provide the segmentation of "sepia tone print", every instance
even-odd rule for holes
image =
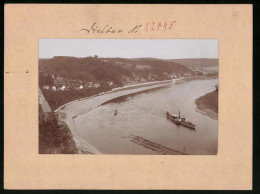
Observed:
[[[210,39],[40,39],[39,44],[39,154],[128,154],[151,155],[216,155],[218,148],[218,93],[219,89],[218,82],[218,40]]]

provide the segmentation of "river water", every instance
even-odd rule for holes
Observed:
[[[195,99],[215,90],[215,86],[218,82],[218,79],[211,79],[209,80],[197,80],[189,81],[179,84],[171,84],[161,88],[116,99],[97,108],[85,114],[78,116],[75,120],[76,129],[81,137],[85,139],[104,154],[160,154],[154,151],[133,143],[130,139],[130,135],[139,136],[172,149],[191,154],[217,154],[218,140],[218,121],[202,114],[196,111]],[[166,111],[176,114],[178,110],[190,121],[196,125],[196,130],[177,125],[166,118]],[[118,115],[114,116],[115,109],[118,109]]]

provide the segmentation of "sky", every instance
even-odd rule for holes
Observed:
[[[144,58],[148,57],[162,59],[171,59],[194,58],[218,58],[218,40],[214,39],[39,39],[39,58],[51,58],[54,56],[65,56],[84,57],[98,55],[98,57],[107,57],[112,58],[116,57],[125,58]]]

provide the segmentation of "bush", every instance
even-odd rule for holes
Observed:
[[[42,110],[41,105],[39,108],[39,153],[42,154],[74,154],[78,153],[73,137],[70,130],[64,122],[58,120],[57,115],[57,114],[52,112],[48,113],[43,113]]]

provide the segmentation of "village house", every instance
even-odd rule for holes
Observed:
[[[99,83],[95,83],[94,86],[96,88],[100,87],[101,85]]]
[[[65,84],[64,78],[60,77],[61,76],[57,76],[55,80],[54,78],[54,85],[58,87]],[[53,74],[53,76],[54,76],[54,75]]]
[[[69,88],[77,89],[78,90],[82,82],[81,80],[67,80],[67,86],[71,87]]]
[[[83,86],[81,85],[80,84],[79,89],[83,89]]]
[[[69,85],[68,86],[67,84],[66,89],[69,90],[73,89],[73,87]]]
[[[88,83],[84,83],[83,86],[85,89],[90,88],[92,86],[92,82],[86,82]]]
[[[114,85],[113,84],[113,81],[109,81],[106,83],[110,86]]]
[[[169,76],[173,79],[178,78],[176,77],[178,76],[174,75]]]
[[[56,86],[53,86],[52,89],[54,91],[56,91]]]
[[[49,85],[45,85],[44,84],[43,89],[48,90],[49,90]]]
[[[61,90],[65,90],[66,88],[64,84],[62,87],[60,87]]]

